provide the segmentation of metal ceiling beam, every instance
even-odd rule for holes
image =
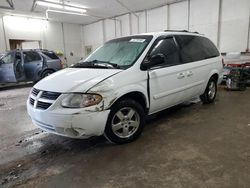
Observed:
[[[138,19],[139,16],[133,11],[129,8],[123,3],[119,0],[116,0],[116,2],[126,9],[128,12],[129,10],[129,14],[130,13],[137,17]]]
[[[33,12],[35,10],[36,6],[36,1],[38,0],[33,0],[32,7],[31,8],[31,12]]]
[[[14,10],[14,5],[12,0],[6,0],[6,2],[10,5],[8,6],[0,6],[0,9],[3,9]]]
[[[14,5],[12,0],[6,0],[6,1],[12,9],[14,9]]]
[[[0,6],[0,9],[4,9],[13,10],[13,8],[6,6]]]

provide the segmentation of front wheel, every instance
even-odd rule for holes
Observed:
[[[104,134],[106,138],[110,141],[114,143],[121,144],[123,144],[131,142],[135,140],[139,137],[142,132],[144,124],[145,114],[145,113],[141,105],[135,101],[130,99],[126,99],[119,102],[112,107],[109,115]]]
[[[213,103],[216,97],[217,93],[217,83],[216,78],[215,80],[212,76],[212,79],[211,77],[208,83],[205,91],[200,97],[201,101],[205,104]]]

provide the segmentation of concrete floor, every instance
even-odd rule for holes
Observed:
[[[93,138],[86,140],[75,140],[45,133],[34,127],[26,113],[25,104],[30,88],[29,86],[16,89],[1,89],[0,97],[0,187],[84,187],[88,188],[93,187],[114,188],[129,187],[169,187],[173,188],[182,187],[250,187],[250,97],[250,88],[244,92],[229,92],[220,87],[216,104],[208,105],[196,104],[176,107],[153,116],[149,118],[142,136],[135,142],[125,145],[116,145],[110,144],[102,137]]]

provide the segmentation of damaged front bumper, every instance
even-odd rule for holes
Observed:
[[[63,136],[74,138],[87,138],[93,136],[103,135],[107,120],[110,110],[94,111],[87,110],[81,109],[70,109],[66,108],[62,109],[52,109],[44,110],[36,109],[27,102],[27,109],[28,113],[31,118],[33,123],[40,128],[48,132]]]

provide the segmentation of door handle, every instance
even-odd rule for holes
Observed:
[[[177,76],[178,79],[183,79],[185,76],[185,74],[183,73],[179,73]]]
[[[193,74],[193,72],[192,71],[188,71],[187,73],[187,77],[191,77]]]

